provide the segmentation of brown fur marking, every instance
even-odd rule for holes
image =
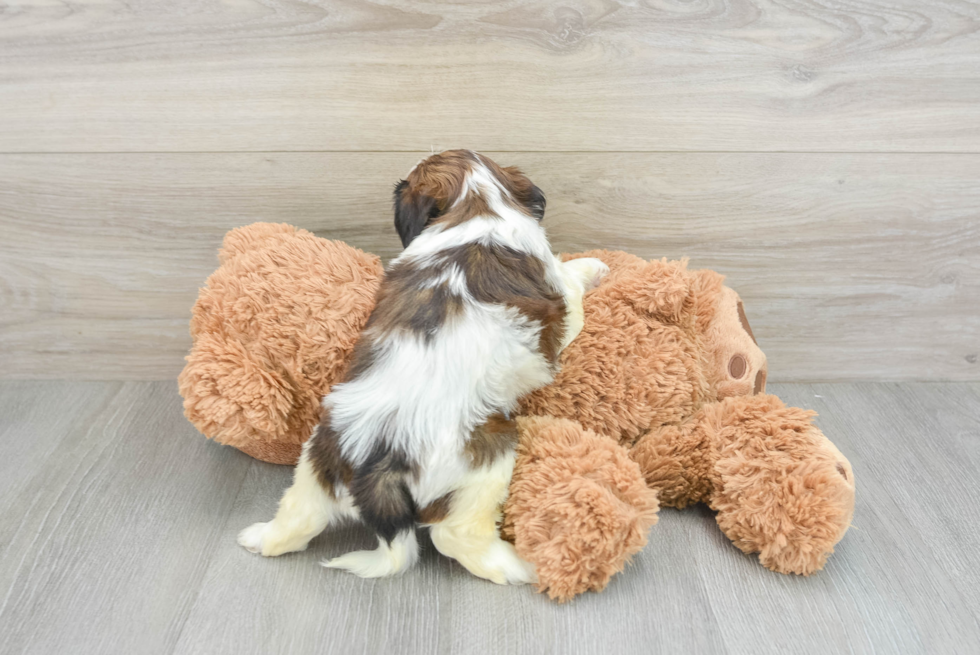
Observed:
[[[378,292],[376,305],[366,325],[366,331],[375,328],[385,333],[400,329],[405,329],[429,340],[448,320],[460,315],[463,308],[463,300],[451,291],[445,282],[432,286],[431,279],[443,272],[432,268],[419,268],[405,261],[390,268]]]
[[[494,216],[491,211],[487,200],[481,195],[477,193],[470,193],[457,204],[433,221],[433,223],[445,224],[446,229],[457,226],[473,218],[481,216],[490,217]]]
[[[405,192],[409,197],[424,196],[432,198],[440,212],[444,212],[460,197],[467,174],[471,171],[475,158],[472,152],[464,150],[451,150],[431,156],[416,166],[406,178],[408,186]]]
[[[544,216],[545,198],[538,188],[516,167],[502,167],[483,155],[466,150],[452,150],[433,155],[417,165],[406,178],[404,187],[399,188],[396,202],[405,207],[411,207],[416,215],[424,215],[426,226],[439,223],[451,228],[478,216],[493,217],[488,200],[479,192],[471,190],[464,196],[464,183],[475,165],[483,165],[498,182],[504,191],[501,196],[509,205],[532,218],[539,220]]]
[[[324,410],[319,424],[310,440],[308,455],[313,469],[320,483],[330,495],[336,497],[335,488],[337,484],[349,485],[353,476],[353,470],[349,463],[344,459],[340,451],[337,433],[331,427],[329,411]]]
[[[516,447],[518,440],[517,422],[498,413],[490,416],[485,423],[475,428],[465,446],[465,452],[471,457],[473,468],[479,468],[492,463],[500,455],[507,451]]]
[[[344,379],[349,381],[358,377],[369,369],[372,365],[375,359],[374,346],[374,340],[371,335],[362,332],[361,336],[355,344],[351,360],[351,364]]]
[[[449,492],[433,501],[419,511],[418,516],[419,523],[426,524],[433,524],[442,521],[448,514],[451,508],[451,504],[453,493]]]
[[[380,442],[367,459],[355,469],[349,488],[362,521],[376,532],[390,544],[398,533],[414,527],[417,513],[415,503],[408,486],[409,479],[418,477],[418,466],[402,452]]]
[[[541,352],[552,365],[556,362],[564,332],[564,323],[566,308],[563,296],[552,288],[545,279],[544,264],[537,258],[504,246],[470,243],[445,251],[444,256],[446,263],[455,265],[464,273],[469,293],[479,302],[504,305],[514,307],[527,318],[538,322],[542,326],[538,344]]]

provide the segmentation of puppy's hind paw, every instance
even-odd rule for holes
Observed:
[[[483,564],[488,575],[486,577],[497,584],[514,585],[537,583],[538,579],[534,565],[520,558],[511,544],[498,540],[492,544],[484,557]]]
[[[261,554],[263,546],[263,539],[269,524],[260,522],[247,527],[238,534],[237,543],[252,553]]]

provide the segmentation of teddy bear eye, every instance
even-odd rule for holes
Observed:
[[[747,365],[745,358],[741,355],[735,354],[730,360],[728,368],[731,378],[738,379],[742,378],[746,371]]]

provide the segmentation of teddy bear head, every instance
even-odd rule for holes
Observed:
[[[728,397],[750,395],[764,391],[767,367],[765,355],[755,342],[738,295],[724,284],[724,277],[710,270],[688,270],[686,261],[645,260],[627,253],[601,250],[566,257],[598,257],[610,267],[610,275],[584,298],[585,326],[574,342],[562,353],[561,368],[553,383],[523,399],[522,414],[553,416],[577,421],[585,428],[628,445],[650,429],[681,422],[705,404]]]
[[[698,333],[706,356],[705,375],[713,396],[719,400],[730,397],[754,395],[766,392],[767,358],[757,343],[745,313],[742,301],[738,294],[729,287],[721,286],[711,290],[713,305]],[[699,271],[695,274],[702,277],[721,277],[712,271]],[[706,298],[705,302],[711,302],[711,298]]]

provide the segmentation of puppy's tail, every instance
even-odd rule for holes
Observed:
[[[408,477],[411,473],[411,467],[403,454],[382,445],[363,464],[355,469],[349,487],[361,520],[378,535],[379,546],[376,550],[353,552],[324,563],[327,567],[344,569],[363,577],[382,577],[402,573],[413,565],[418,559],[418,546],[416,538],[417,509],[408,485]]]
[[[377,549],[370,551],[355,551],[321,563],[326,567],[346,570],[363,578],[374,578],[385,577],[400,574],[413,566],[418,559],[418,548],[415,529],[400,532],[389,542],[379,537],[379,545]]]

